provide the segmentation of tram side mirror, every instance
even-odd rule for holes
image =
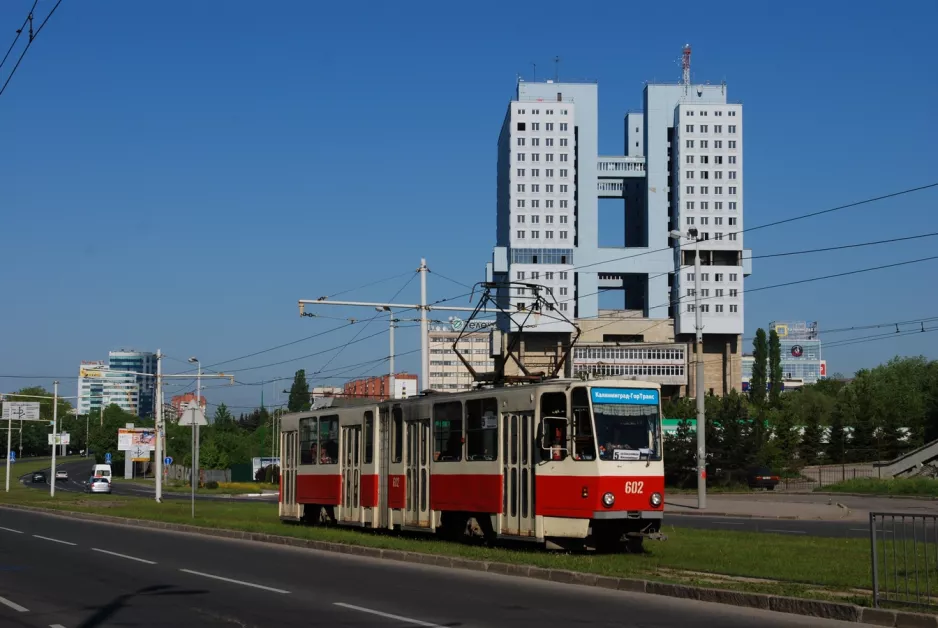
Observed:
[[[543,457],[546,460],[563,460],[566,456],[568,452],[567,445],[567,432],[569,423],[567,417],[553,416],[542,418],[540,426],[540,440]]]

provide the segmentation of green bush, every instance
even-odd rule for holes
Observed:
[[[218,489],[219,485],[220,484],[216,481],[209,481],[204,484],[206,489]]]

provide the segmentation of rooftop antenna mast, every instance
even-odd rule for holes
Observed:
[[[690,71],[691,49],[690,43],[684,45],[682,57],[682,83],[684,87],[684,92],[686,96],[689,92],[690,82]]]
[[[555,56],[554,60],[555,64],[555,76],[554,80],[555,82],[559,82],[559,67],[561,59],[559,56]]]
[[[536,65],[538,65],[534,62],[532,62],[533,72],[533,81],[531,82],[536,82]]]

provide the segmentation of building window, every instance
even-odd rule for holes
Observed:
[[[561,138],[560,141],[560,146],[563,147],[567,147],[568,145],[568,139],[566,138]]]
[[[729,290],[729,296],[734,298],[738,296],[738,290],[734,288],[730,289]]]
[[[560,239],[567,239],[568,237],[568,232],[566,231],[560,231]]]
[[[722,140],[715,140],[714,143],[716,149],[722,149]]]
[[[566,200],[561,200],[559,202],[560,204],[560,208],[564,209],[568,208],[568,201]]]
[[[709,193],[709,187],[707,186],[701,186],[701,194],[705,195]]]
[[[734,304],[731,304],[729,307],[729,311],[732,313],[737,313],[738,311],[738,306]]]
[[[738,275],[735,273],[731,273],[729,276],[730,281],[733,282],[737,281]]]
[[[723,224],[723,220],[722,217],[716,217],[714,220],[714,224],[717,225],[721,225]]]
[[[547,272],[545,272],[545,279],[548,280],[553,280],[554,276],[553,278],[554,273],[549,271]]]
[[[715,192],[713,192],[717,195],[722,195],[723,191],[723,187],[721,186],[715,186]]]
[[[518,214],[516,219],[517,223],[525,223],[525,215],[521,214]]]
[[[562,302],[558,305],[560,305],[561,312],[562,311],[566,312],[568,308],[568,304],[566,302]]]
[[[722,289],[716,289],[715,292],[715,297],[717,297],[719,298],[724,296],[724,290]]]
[[[708,148],[708,140],[701,140],[700,145],[700,147],[704,149]]]
[[[728,148],[731,149],[736,149],[736,142],[735,140],[731,140],[729,141],[728,142]]]
[[[569,155],[567,153],[564,153],[560,154],[560,161],[563,162],[567,162],[568,160]]]
[[[729,194],[732,195],[736,195],[737,193],[737,189],[735,186],[731,186],[730,188],[729,186]]]
[[[701,307],[701,312],[706,313],[710,312],[709,311],[709,305],[707,304],[702,304]]]
[[[715,179],[722,179],[723,177],[723,172],[721,171],[715,171],[714,176]]]
[[[695,220],[694,217],[687,217],[686,220],[686,225],[690,226],[694,225]]]
[[[737,128],[736,125],[729,125],[728,128],[729,133],[735,133],[737,132]]]
[[[723,280],[723,273],[716,273],[715,276],[715,281],[718,282],[722,282]]]
[[[686,186],[686,193],[689,194],[694,194],[694,186]]]
[[[686,140],[686,148],[694,148],[694,140],[690,139]]]
[[[735,226],[737,223],[737,218],[733,217],[730,217],[728,220],[728,224],[731,226]]]
[[[729,236],[729,240],[735,241],[736,239],[737,241],[737,234],[735,233],[730,233]]]
[[[553,131],[554,129],[554,124],[550,122],[549,122],[545,124],[545,127],[546,131]]]
[[[686,204],[686,209],[689,210],[693,210],[694,208],[694,201],[687,201]]]
[[[546,183],[545,188],[546,193],[553,193],[554,189],[552,188],[554,188],[553,184],[547,184]]]
[[[709,273],[702,273],[701,280],[704,281],[709,281]]]
[[[688,179],[693,179],[694,177],[694,171],[685,171],[685,178]]]
[[[517,274],[517,279],[520,280],[524,280],[525,278],[525,271],[518,271]]]
[[[568,129],[568,124],[566,123],[560,123],[560,131],[567,131]]]
[[[694,281],[695,279],[695,273],[687,273],[687,280],[690,281]]]
[[[560,177],[562,178],[566,178],[568,175],[568,170],[566,169],[560,169]]]
[[[701,204],[701,209],[703,210],[707,210],[709,207],[709,202],[705,201],[702,201]]]
[[[708,125],[701,125],[700,130],[701,133],[707,133],[708,131]]]
[[[520,239],[524,239],[525,237],[525,231],[523,230],[518,230],[516,236],[516,237]]]
[[[517,184],[517,191],[522,193],[525,192],[525,184],[521,183],[522,184]]]
[[[539,223],[539,216],[537,215],[532,215],[531,218],[532,218],[531,222],[535,224]]]
[[[524,146],[525,144],[525,139],[524,137],[521,137],[517,138],[517,145],[520,146]]]
[[[559,216],[559,220],[561,224],[567,224],[569,218],[565,215]],[[563,207],[566,207],[565,203],[567,202],[565,201],[561,201]]]
[[[553,208],[554,206],[554,201],[552,200],[546,200],[545,202],[545,206],[548,208]],[[550,217],[551,219],[553,218],[551,217]]]
[[[729,171],[729,179],[737,179],[737,171]]]
[[[539,169],[532,169],[532,176],[535,177],[539,177]]]
[[[735,155],[732,155],[728,157],[728,162],[731,164],[735,164],[737,163],[737,159]]]
[[[729,209],[732,210],[736,210],[737,208],[737,204],[735,201],[731,201],[730,203],[729,201]]]
[[[545,232],[545,237],[548,239],[553,239],[553,231],[549,230],[548,230],[546,231]]]
[[[532,122],[531,129],[533,131],[538,131],[539,129],[539,123],[535,122],[533,124]]]
[[[545,216],[545,222],[548,224],[553,224],[554,220],[554,216],[550,215]],[[552,202],[554,201],[547,201],[546,203],[548,208],[552,207]]]
[[[518,122],[517,125],[517,130],[520,131],[524,131],[526,130],[526,126],[525,122]]]
[[[560,271],[559,274],[560,280],[567,280],[568,276],[568,273],[565,271]]]
[[[694,125],[690,124],[687,124],[685,127],[686,132],[691,132],[691,134],[694,130]]]
[[[568,288],[566,287],[560,287],[559,292],[560,295],[562,296],[566,296],[568,293]]]
[[[691,164],[695,163],[694,162],[694,155],[687,155],[686,158],[686,163]]]
[[[516,206],[520,208],[524,208],[525,206],[525,202],[527,202],[523,199],[517,199],[516,202]]]
[[[554,145],[554,141],[553,138],[546,138],[545,141],[545,145],[549,147],[551,147]]]
[[[526,176],[525,175],[525,169],[517,169],[517,176],[522,177]]]
[[[701,179],[709,179],[709,171],[701,171]]]
[[[715,232],[715,240],[722,240],[722,238],[723,234],[721,232],[717,232],[716,234]]]
[[[704,226],[709,224],[709,220],[708,217],[701,217],[701,225],[705,225]]]
[[[718,305],[715,305],[715,312],[720,313],[722,313],[724,309],[724,306],[720,304],[716,304]]]
[[[525,160],[525,153],[517,153],[516,156],[516,160],[520,162],[526,161]]]
[[[531,233],[531,237],[537,239],[535,238],[539,238],[539,231],[535,230],[534,229]]]

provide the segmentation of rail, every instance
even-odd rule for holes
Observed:
[[[910,513],[871,512],[869,523],[874,607],[879,608],[883,605],[915,606],[931,609],[938,609],[938,515]]]

